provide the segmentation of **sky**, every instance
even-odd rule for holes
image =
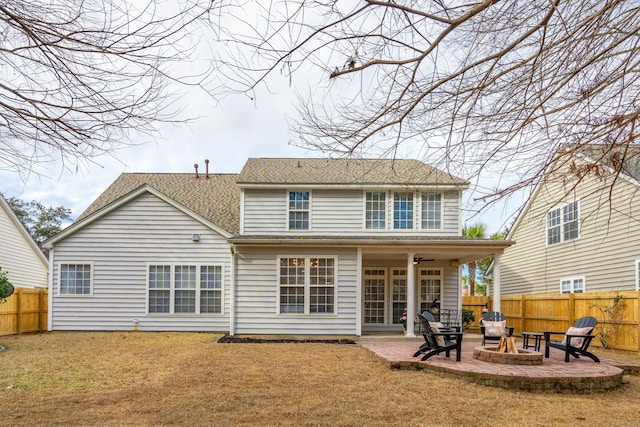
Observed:
[[[239,173],[249,157],[325,157],[323,153],[307,150],[296,146],[287,121],[295,115],[293,89],[284,87],[277,93],[262,94],[254,101],[243,95],[235,95],[217,103],[206,94],[196,90],[189,90],[176,101],[184,104],[186,117],[200,117],[189,124],[159,126],[161,137],[154,141],[146,137],[135,142],[151,141],[141,145],[134,146],[115,152],[113,157],[100,157],[91,162],[83,162],[77,169],[65,170],[60,163],[51,165],[39,174],[33,173],[26,177],[7,171],[0,171],[0,191],[7,197],[15,196],[24,200],[36,200],[47,206],[63,206],[72,209],[72,220],[77,217],[123,172],[193,173],[195,163],[199,164],[199,170],[204,172],[204,160],[209,159],[209,173]],[[496,204],[481,215],[470,219],[470,223],[481,222],[486,225],[489,233],[499,231],[506,217],[514,208]],[[468,190],[465,194],[466,201],[473,199],[473,190]],[[410,151],[405,157],[411,156]]]
[[[209,167],[210,173],[239,173],[248,157],[323,157],[327,155],[298,147],[288,125],[297,114],[295,106],[296,98],[295,85],[305,82],[294,81],[292,85],[283,77],[267,90],[259,91],[254,100],[244,95],[230,95],[218,102],[199,88],[177,87],[176,107],[184,109],[182,117],[199,117],[190,123],[178,125],[162,125],[158,127],[160,138],[154,139],[132,135],[131,139],[136,145],[96,159],[90,162],[80,162],[80,166],[71,170],[65,169],[61,163],[49,165],[39,173],[23,174],[0,170],[0,191],[7,197],[15,196],[24,200],[36,200],[47,206],[63,206],[71,209],[74,220],[123,172],[192,173],[196,162],[204,171],[204,159],[210,159]],[[518,206],[500,204],[489,208],[483,214],[470,219],[468,223],[483,222],[490,233],[499,231],[506,219]],[[418,158],[425,153],[405,151],[402,158]],[[474,198],[473,190],[467,190],[464,200],[469,201]],[[491,177],[486,177],[486,185],[491,186]]]

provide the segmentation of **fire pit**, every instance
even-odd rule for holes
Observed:
[[[497,346],[491,346],[475,347],[472,358],[486,362],[515,365],[541,365],[543,362],[543,354],[539,352],[515,348],[515,339],[503,337]]]

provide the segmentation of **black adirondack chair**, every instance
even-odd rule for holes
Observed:
[[[514,330],[514,326],[505,326],[505,330],[504,334],[499,334],[495,335],[493,334],[487,333],[485,326],[481,325],[480,327],[483,338],[482,345],[484,346],[486,341],[499,341],[502,336],[512,337]],[[490,322],[499,321],[504,321],[505,319],[502,313],[494,311],[483,313],[482,321],[492,321]]]
[[[580,355],[591,358],[594,362],[599,363],[600,361],[598,357],[588,351],[588,347],[595,336],[591,334],[598,322],[596,318],[591,316],[588,316],[577,319],[573,327],[576,328],[584,328],[588,332],[584,334],[569,333],[568,332],[555,332],[547,331],[543,332],[545,341],[545,358],[549,358],[549,348],[556,348],[565,351],[565,362],[570,362],[570,355],[579,360]],[[551,340],[551,335],[565,335],[565,342],[556,342]]]
[[[462,338],[465,333],[452,331],[436,332],[431,328],[428,319],[421,314],[417,314],[422,328],[425,342],[412,357],[417,357],[422,354],[421,362],[431,357],[444,352],[446,357],[450,357],[450,353],[452,350],[456,351],[456,361],[461,361],[461,354]]]

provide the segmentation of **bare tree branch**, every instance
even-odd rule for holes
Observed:
[[[206,79],[210,70],[198,74],[177,76],[166,71],[189,58],[198,42],[189,34],[208,18],[213,2],[194,0],[179,2],[174,11],[166,4],[156,0],[133,2],[122,0],[67,0],[63,1],[19,0],[0,0],[0,168],[23,173],[37,164],[58,161],[73,163],[80,159],[90,159],[132,144],[129,135],[131,131],[154,135],[156,123],[182,121],[178,114],[181,109],[172,105],[168,85],[171,81],[199,85]]]
[[[483,201],[497,200],[537,183],[558,155],[573,159],[580,148],[595,144],[619,147],[638,144],[636,126],[640,117],[640,2],[636,0],[552,0],[532,2],[484,1],[385,1],[273,0],[267,4],[247,1],[241,7],[253,13],[231,16],[232,25],[225,26],[219,37],[229,51],[219,50],[216,64],[221,75],[228,77],[222,91],[253,93],[258,84],[265,84],[278,71],[292,82],[295,73],[320,77],[308,84],[308,91],[299,95],[299,120],[293,127],[303,146],[343,155],[370,153],[395,153],[405,145],[424,155],[424,160],[473,180],[482,175],[505,176],[504,185],[484,191]]]

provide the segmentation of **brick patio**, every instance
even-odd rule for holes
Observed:
[[[587,358],[571,359],[570,363],[564,363],[564,352],[551,348],[549,359],[544,359],[542,365],[525,366],[500,364],[473,359],[473,350],[481,345],[481,337],[470,335],[463,338],[463,349],[460,362],[455,362],[455,351],[451,352],[451,357],[447,358],[444,354],[436,355],[421,363],[420,357],[412,357],[414,353],[424,341],[422,338],[386,337],[365,336],[358,339],[358,344],[371,352],[380,360],[391,368],[404,369],[429,370],[441,375],[455,376],[470,382],[497,387],[537,391],[548,391],[576,393],[587,393],[603,391],[618,387],[622,383],[623,373],[638,373],[638,367],[626,365],[615,361],[601,359],[601,363],[596,363]],[[518,349],[523,344],[518,341]],[[544,342],[540,350],[544,351]]]

